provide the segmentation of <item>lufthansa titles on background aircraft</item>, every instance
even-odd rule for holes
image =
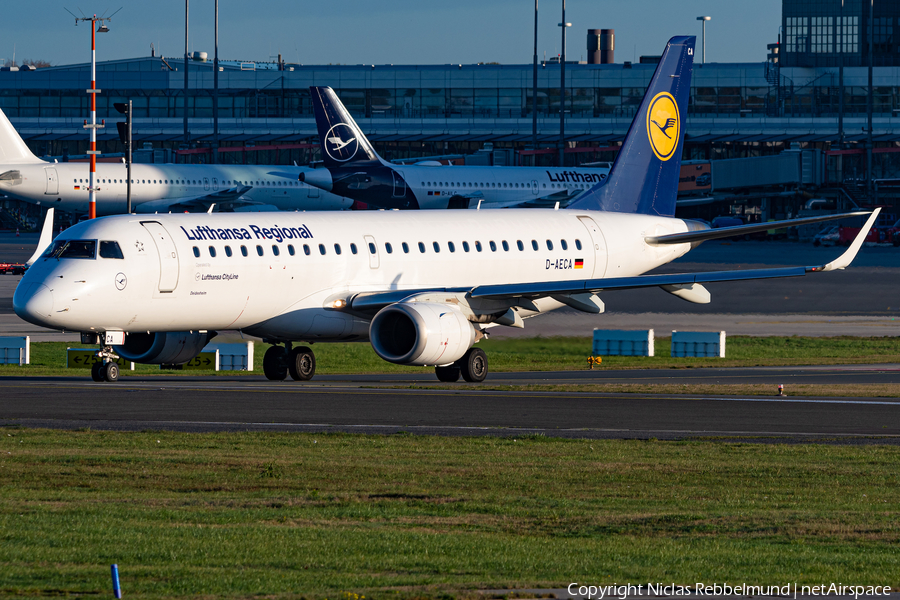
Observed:
[[[680,118],[677,104],[673,96],[667,92],[660,92],[652,100],[647,111],[647,134],[654,153],[660,160],[667,161],[673,156],[678,145],[680,129]]]
[[[323,146],[325,150],[332,159],[339,162],[344,162],[348,161],[354,157],[358,150],[359,144],[352,128],[348,124],[340,123],[331,127],[325,137]]]
[[[595,183],[600,182],[606,178],[606,173],[582,173],[575,171],[565,171],[554,174],[549,171],[545,171],[548,177],[550,182],[567,182],[580,183],[578,182]]]
[[[188,240],[196,241],[201,240],[234,240],[267,239],[274,240],[279,243],[287,239],[310,239],[314,237],[307,226],[304,224],[298,227],[280,227],[276,225],[265,229],[255,225],[248,225],[249,229],[245,228],[217,228],[206,226],[186,229],[182,226],[181,228]]]

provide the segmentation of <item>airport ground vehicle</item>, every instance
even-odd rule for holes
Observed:
[[[820,231],[813,237],[813,246],[834,246],[839,244],[841,239],[839,226],[834,225],[825,228]]]
[[[11,273],[14,275],[24,274],[26,267],[24,264],[8,263],[0,263],[0,274],[4,274]]]

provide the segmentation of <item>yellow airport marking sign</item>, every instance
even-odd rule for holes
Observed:
[[[96,350],[88,349],[67,348],[67,368],[77,368],[90,369],[94,363],[102,362],[102,359],[96,355]],[[120,369],[125,369],[134,370],[134,364],[120,357],[115,360]]]

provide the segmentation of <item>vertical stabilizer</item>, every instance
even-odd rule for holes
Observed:
[[[379,166],[386,163],[380,158],[335,93],[330,87],[320,87],[314,86],[309,88],[320,140],[321,153],[325,166],[330,168],[350,166]]]
[[[607,178],[567,207],[574,209],[674,216],[681,162],[685,126],[691,81],[695,36],[678,36],[670,39],[653,76],[637,113]]]
[[[32,153],[1,109],[0,112],[0,165],[43,162]]]

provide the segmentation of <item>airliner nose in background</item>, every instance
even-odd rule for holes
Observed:
[[[307,167],[285,166],[144,164],[132,164],[132,209],[140,213],[177,211],[204,212],[214,203],[217,210],[259,211],[264,210],[337,210],[350,208],[352,201],[298,181],[299,176]],[[74,212],[87,213],[89,200],[89,166],[85,163],[52,163],[41,160],[32,153],[5,115],[0,110],[0,193],[27,202]],[[127,170],[124,163],[98,163],[95,177],[97,210],[99,215],[120,214],[126,211]]]
[[[311,87],[310,91],[316,119],[324,167],[299,174],[301,181],[355,200],[354,208],[385,209],[437,209],[474,207],[481,203],[481,208],[518,207],[547,207],[559,202],[563,207],[607,176],[609,168],[596,168],[447,166],[430,164],[401,165],[389,162],[379,156],[331,87]]]
[[[495,326],[523,327],[526,319],[565,305],[587,313],[603,313],[603,299],[619,290],[654,286],[690,302],[708,303],[711,296],[702,283],[789,277],[841,269],[851,264],[878,212],[873,213],[850,248],[836,260],[821,266],[652,275],[641,274],[674,260],[705,240],[844,217],[835,215],[710,230],[707,224],[674,218],[695,37],[674,37],[668,43],[609,176],[563,210],[538,209],[210,214],[121,215],[85,221],[63,232],[23,276],[12,301],[17,316],[41,326],[83,332],[85,338],[99,338],[103,360],[92,374],[95,380],[113,381],[119,376],[113,355],[144,363],[184,363],[198,354],[217,330],[240,330],[272,344],[262,364],[267,379],[309,380],[315,373],[315,357],[306,342],[369,341],[379,357],[398,364],[434,367],[440,381],[482,381],[488,373],[487,355],[476,345]],[[335,151],[336,159],[370,153],[364,138],[355,135],[359,148],[347,143]]]

